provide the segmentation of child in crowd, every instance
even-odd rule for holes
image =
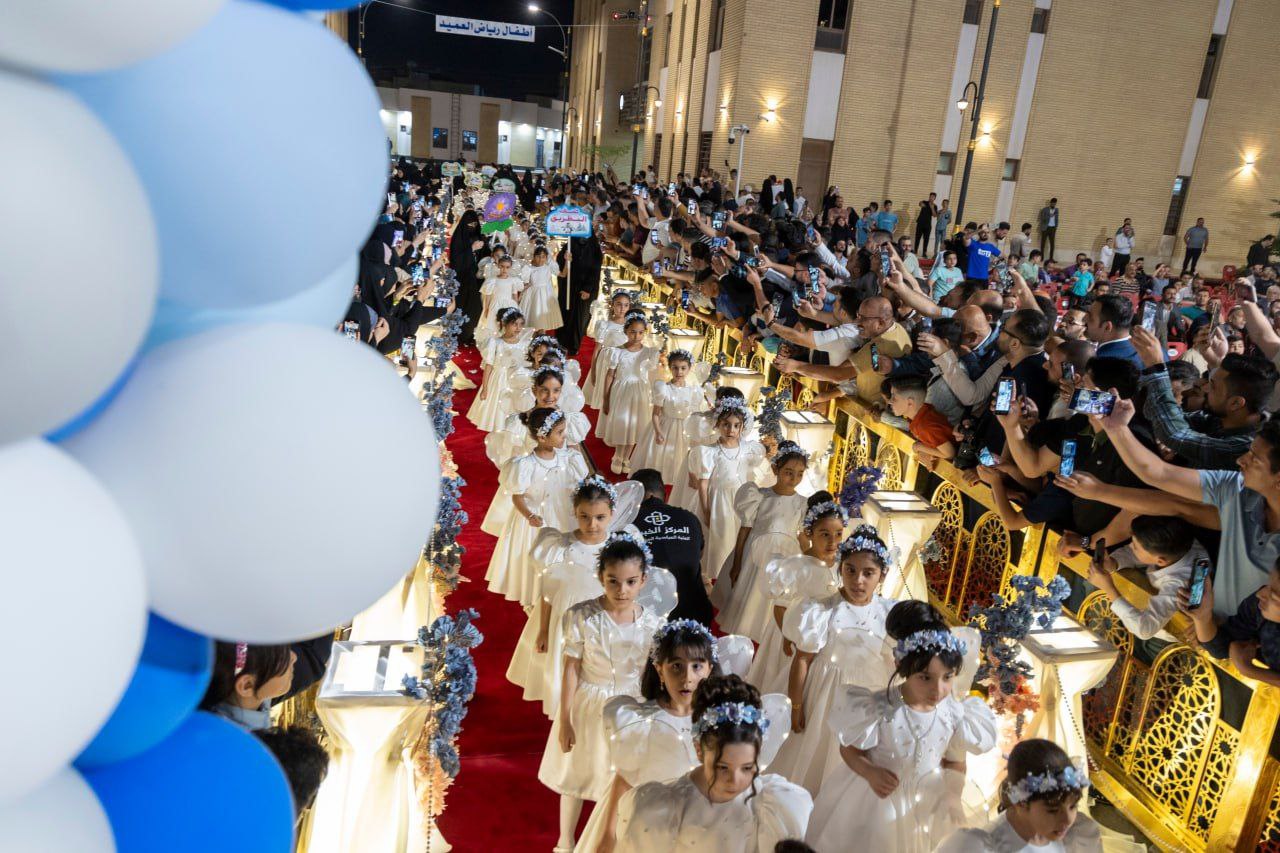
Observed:
[[[726,576],[723,567],[711,601],[720,609],[716,620],[723,630],[748,636],[757,642],[762,640],[770,615],[765,566],[776,559],[799,554],[801,550],[797,533],[808,506],[807,499],[795,491],[804,478],[809,459],[808,453],[795,442],[783,441],[771,461],[776,480],[773,486],[765,488],[750,482],[742,484],[735,497],[734,506],[741,524]]]
[[[573,605],[564,615],[562,648],[548,652],[563,655],[560,709],[550,734],[538,773],[539,781],[560,795],[558,851],[572,851],[575,833],[584,800],[600,800],[610,783],[609,744],[604,724],[604,706],[614,696],[634,694],[640,688],[640,676],[651,651],[652,638],[667,614],[654,612],[637,603],[652,564],[645,544],[626,534],[616,534],[607,541],[598,557],[597,576],[604,590],[603,596]]]
[[[519,298],[523,283],[520,278],[512,273],[512,259],[508,256],[504,256],[496,262],[496,274],[485,279],[481,289],[482,296],[487,299],[485,309],[476,327],[476,335],[477,345],[482,346],[489,336],[500,333],[500,320],[494,323],[503,308],[519,308]]]
[[[686,424],[691,415],[706,408],[706,402],[701,388],[690,381],[694,358],[688,351],[677,349],[667,354],[666,360],[670,381],[654,381],[652,397],[653,405],[652,416],[643,426],[629,464],[631,470],[650,468],[660,471],[665,482],[675,484],[687,478],[687,468],[689,445]]]
[[[271,728],[270,711],[272,701],[287,694],[293,682],[293,670],[296,657],[289,645],[255,645],[218,641],[215,646],[214,664],[211,679],[199,707],[238,724],[251,732]]]
[[[623,327],[624,322],[632,307],[633,301],[631,292],[620,289],[612,291],[608,304],[608,315],[599,324],[593,334],[596,346],[583,390],[588,406],[599,409],[603,406],[605,378],[609,367],[610,349],[626,342],[626,336]]]
[[[893,414],[908,421],[908,432],[916,439],[912,450],[918,458],[952,460],[955,456],[954,430],[950,422],[936,409],[925,401],[927,390],[927,378],[923,376],[906,376],[884,382],[889,407]]]
[[[1103,849],[1101,830],[1091,818],[1078,814],[1079,805],[1089,784],[1086,769],[1075,765],[1060,746],[1048,740],[1028,739],[1015,744],[1008,757],[1006,776],[1000,790],[1000,815],[984,827],[957,829],[937,847],[937,853],[1032,853],[1036,851],[1059,853],[1094,853]]]
[[[531,265],[525,272],[526,287],[520,296],[520,306],[532,328],[544,330],[556,330],[563,324],[563,318],[558,303],[556,280],[559,274],[558,265],[551,259],[545,246],[540,246],[533,250]]]
[[[1075,308],[1080,307],[1094,285],[1094,276],[1091,270],[1092,262],[1088,259],[1083,259],[1078,264],[1070,285],[1070,307]]]
[[[626,342],[611,349],[604,385],[603,403],[596,433],[615,450],[611,466],[613,473],[630,473],[630,458],[643,427],[652,418],[651,383],[659,362],[660,350],[645,345],[644,339],[649,325],[644,312],[634,311],[626,316],[623,327]]]
[[[1214,596],[1213,583],[1206,581],[1201,605],[1192,609],[1189,605],[1189,591],[1186,587],[1178,593],[1180,608],[1190,616],[1198,641],[1207,652],[1218,659],[1230,659],[1241,675],[1280,688],[1280,558],[1269,574],[1268,583],[1242,601],[1235,613],[1219,624],[1213,615]],[[1254,661],[1259,661],[1265,666],[1260,666]]]
[[[824,599],[841,588],[837,555],[849,516],[827,491],[819,491],[808,499],[807,510],[802,523],[802,531],[808,547],[799,555],[775,559],[765,567],[766,593],[770,611],[756,655],[747,679],[767,692],[786,692],[794,647],[791,641],[783,637],[782,628],[787,610],[805,599]]]
[[[566,422],[564,414],[552,408],[536,408],[520,417],[536,445],[533,451],[508,462],[499,475],[499,485],[514,508],[501,528],[486,574],[489,589],[530,608],[535,600],[535,570],[530,553],[538,529],[547,526],[562,530],[575,526],[570,497],[575,487],[588,473],[585,462],[580,452],[564,450]]]
[[[821,598],[807,598],[786,611],[781,633],[793,646],[787,690],[792,702],[792,736],[781,750],[774,769],[816,794],[824,778],[840,763],[840,756],[829,725],[832,704],[846,685],[859,685],[877,691],[887,684],[893,669],[887,638],[886,619],[895,602],[876,593],[890,567],[888,549],[873,528],[862,524],[838,548],[840,590]]]
[[[739,523],[733,503],[738,491],[764,459],[766,450],[759,442],[742,440],[742,434],[748,415],[747,405],[739,398],[727,397],[714,408],[714,423],[719,435],[716,444],[694,446],[689,453],[689,475],[697,483],[694,501],[681,505],[698,515],[703,524],[706,538],[703,555],[703,579],[708,582],[714,581],[736,545]]]
[[[562,658],[553,652],[562,646],[563,615],[576,603],[599,597],[603,591],[596,574],[598,557],[610,532],[622,530],[640,539],[640,533],[631,525],[643,496],[643,487],[636,483],[623,483],[615,487],[598,475],[590,475],[578,483],[571,496],[576,529],[567,532],[546,526],[537,534],[532,547],[532,560],[539,569],[536,584],[536,605],[529,614],[506,675],[509,681],[523,688],[523,699],[541,702],[543,713],[553,720],[559,709]]]
[[[767,719],[759,691],[736,676],[709,677],[697,687],[693,704],[693,737],[699,766],[673,782],[650,782],[625,793],[619,805],[616,853],[650,853],[679,850],[688,853],[755,853],[772,850],[781,840],[803,837],[813,805],[809,793],[778,775],[761,773],[784,725]],[[845,849],[848,839],[833,849]]]
[[[506,408],[508,398],[505,392],[509,385],[510,374],[518,365],[525,354],[527,339],[524,315],[515,307],[505,307],[498,311],[496,317],[501,333],[488,338],[480,348],[484,374],[479,391],[476,395],[466,417],[479,429],[489,432],[502,426],[509,412]]]
[[[1102,566],[1090,562],[1089,580],[1107,596],[1111,603],[1111,608],[1130,632],[1140,639],[1149,639],[1161,631],[1178,609],[1178,593],[1189,583],[1196,560],[1208,560],[1207,551],[1196,541],[1192,527],[1188,522],[1176,517],[1141,515],[1131,521],[1132,544],[1104,557]],[[1112,575],[1118,568],[1145,566],[1146,577],[1154,590],[1145,608],[1139,609],[1119,590]]]
[[[841,850],[855,837],[864,849],[885,853],[930,853],[951,830],[964,782],[964,752],[980,754],[996,746],[997,728],[994,714],[981,697],[955,698],[967,691],[972,672],[960,675],[968,654],[976,671],[978,639],[973,629],[950,630],[942,616],[928,603],[912,600],[898,603],[889,613],[884,627],[894,642],[895,677],[901,681],[887,689],[851,685],[838,692],[827,723],[838,739],[842,761],[823,782],[805,840],[819,850]]]

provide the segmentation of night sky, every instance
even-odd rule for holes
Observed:
[[[561,57],[546,46],[562,47],[561,32],[547,15],[527,12],[528,0],[394,0],[400,9],[379,1],[350,13],[350,41],[354,50],[358,35],[358,13],[365,10],[364,52],[371,75],[379,82],[412,70],[443,80],[480,85],[485,95],[520,98],[528,94],[558,97]],[[436,33],[434,16],[423,12],[539,26],[535,43]],[[543,0],[538,4],[555,15],[566,28],[573,18],[573,0]]]

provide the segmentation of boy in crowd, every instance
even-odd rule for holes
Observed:
[[[1218,624],[1213,614],[1214,600],[1213,583],[1205,582],[1203,600],[1197,608],[1189,608],[1189,591],[1184,588],[1178,595],[1180,608],[1190,616],[1197,639],[1207,652],[1218,659],[1230,659],[1241,675],[1274,686],[1280,686],[1280,560],[1270,571],[1267,584],[1243,600],[1233,615]],[[1260,667],[1255,660],[1265,665]]]
[[[949,460],[954,458],[956,451],[952,424],[942,414],[926,401],[927,380],[925,376],[915,375],[885,380],[883,390],[888,399],[888,406],[894,415],[908,422],[908,431],[916,440],[912,452],[928,461],[939,458]]]
[[[1207,559],[1207,552],[1195,539],[1191,525],[1184,520],[1171,516],[1140,515],[1131,520],[1132,544],[1103,557],[1101,566],[1090,562],[1089,581],[1104,593],[1111,603],[1111,608],[1130,632],[1140,639],[1149,639],[1161,631],[1178,609],[1178,595],[1189,583],[1193,565],[1199,559]],[[1112,574],[1119,568],[1135,567],[1144,566],[1147,578],[1154,590],[1145,608],[1139,609],[1118,589]]]

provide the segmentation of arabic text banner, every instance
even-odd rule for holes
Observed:
[[[436,31],[438,32],[532,42],[535,42],[535,31],[532,26],[510,23],[436,15]]]

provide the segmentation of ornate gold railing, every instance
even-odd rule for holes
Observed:
[[[1058,534],[1040,524],[1012,532],[1003,525],[986,486],[967,484],[957,469],[942,461],[930,472],[913,457],[911,437],[876,420],[858,401],[843,398],[826,412],[836,425],[829,477],[830,490],[837,492],[849,469],[871,463],[886,471],[882,486],[910,489],[929,499],[943,514],[934,536],[947,558],[924,566],[932,602],[952,620],[960,623],[973,604],[988,604],[993,593],[1006,591],[1014,574],[1035,574],[1047,580],[1060,575],[1072,584],[1066,610],[1121,652],[1105,682],[1085,695],[1083,726],[1098,789],[1162,849],[1206,851],[1249,850],[1280,851],[1280,690],[1243,678],[1229,663],[1216,661],[1181,642],[1159,644],[1134,638],[1112,613],[1104,595],[1089,584],[1087,558],[1062,559],[1057,555]],[[703,355],[708,360],[723,352],[728,363],[759,370],[779,388],[790,388],[796,408],[808,406],[819,387],[810,379],[776,376],[770,354],[760,346],[748,354],[735,329],[710,327]],[[668,302],[674,326],[703,326],[680,311],[670,287],[624,261],[609,257],[607,261],[642,287],[647,301]],[[1143,576],[1122,571],[1116,581],[1130,601],[1144,606],[1151,592]],[[1179,615],[1166,629],[1181,637],[1189,624]]]

